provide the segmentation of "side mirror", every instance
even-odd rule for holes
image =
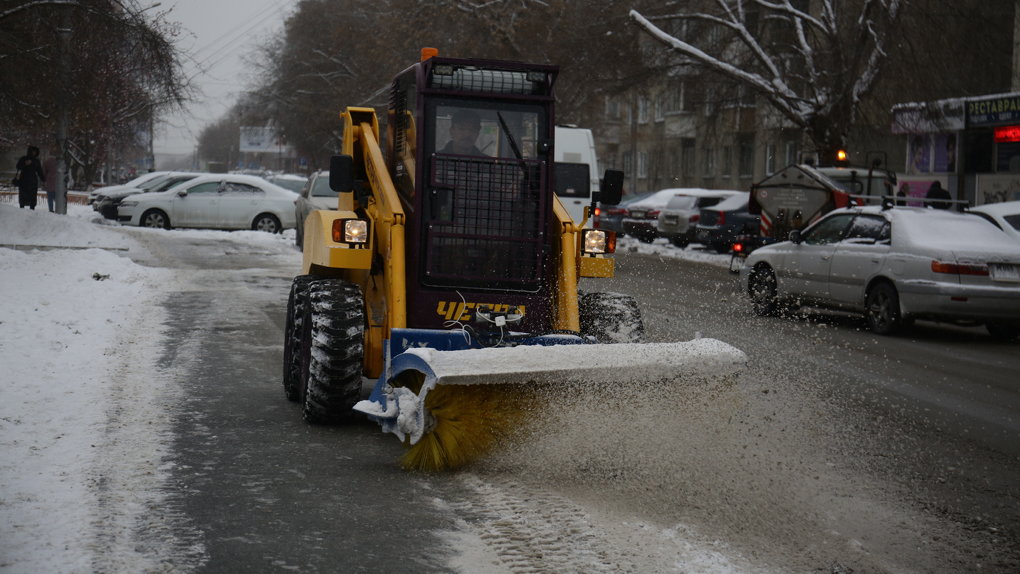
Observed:
[[[349,155],[339,155],[331,157],[330,163],[329,184],[332,190],[339,193],[352,192],[354,187],[353,168],[353,158]]]
[[[801,230],[795,229],[790,231],[788,239],[793,243],[798,244],[802,242],[801,234]]]
[[[617,204],[621,201],[623,192],[624,172],[620,170],[606,170],[603,177],[599,195],[599,202],[605,205],[613,205]]]

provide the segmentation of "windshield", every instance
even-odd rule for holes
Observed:
[[[473,102],[469,105],[452,102],[440,102],[434,106],[431,144],[436,153],[482,157],[516,158],[523,159],[537,158],[541,136],[544,132],[545,120],[542,106],[489,102]]]
[[[329,187],[329,176],[327,172],[317,177],[315,180],[311,190],[311,195],[314,197],[334,197],[338,194]]]
[[[697,198],[690,196],[675,196],[669,200],[666,206],[668,209],[687,210],[695,208],[697,204]]]
[[[168,181],[172,177],[169,174],[165,175],[159,176],[144,182],[137,187],[142,190],[149,191],[155,189],[160,185]]]

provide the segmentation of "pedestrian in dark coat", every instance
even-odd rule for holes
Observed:
[[[37,203],[37,195],[40,181],[45,182],[46,178],[41,161],[39,158],[40,152],[39,148],[35,146],[29,146],[26,155],[20,158],[17,163],[17,172],[16,179],[19,190],[19,208],[30,207],[33,211]]]

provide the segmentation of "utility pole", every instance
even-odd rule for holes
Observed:
[[[68,5],[62,9],[61,21],[56,31],[59,44],[57,129],[56,138],[59,151],[57,161],[55,211],[59,214],[67,214],[67,200],[66,177],[67,171],[66,158],[69,107],[70,61],[71,11],[75,7]]]

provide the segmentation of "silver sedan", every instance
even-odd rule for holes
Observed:
[[[996,227],[977,217],[935,209],[871,206],[835,210],[802,232],[791,232],[791,240],[754,250],[741,270],[741,285],[759,315],[771,315],[804,305],[840,309],[863,313],[872,332],[888,335],[916,318],[958,323],[983,323],[993,336],[1010,339],[1020,336],[1020,247]]]
[[[249,229],[278,233],[295,226],[294,205],[297,194],[256,176],[229,174],[210,174],[200,176],[177,185],[165,191],[129,196],[118,207],[118,220],[125,224],[169,229],[175,227],[222,229]]]

